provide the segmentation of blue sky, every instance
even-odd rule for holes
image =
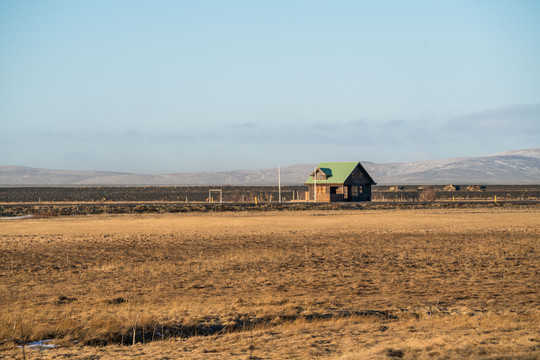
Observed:
[[[540,1],[114,1],[0,1],[0,164],[63,169],[86,169],[154,173],[215,170],[253,169],[323,161],[353,161],[392,162],[479,155],[540,146]]]

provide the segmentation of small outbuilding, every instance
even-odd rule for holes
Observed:
[[[309,190],[306,193],[306,200],[310,201],[325,202],[348,202],[371,201],[371,186],[376,184],[360,162],[324,162],[319,164],[315,170],[309,177],[304,184],[309,186]]]

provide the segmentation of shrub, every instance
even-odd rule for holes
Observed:
[[[435,201],[436,197],[436,194],[434,189],[432,188],[428,188],[421,190],[419,193],[419,200],[423,202],[431,202]]]

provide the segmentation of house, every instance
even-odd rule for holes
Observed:
[[[309,190],[306,193],[306,199],[309,201],[326,202],[371,201],[371,186],[376,184],[369,174],[359,162],[324,162],[319,164],[315,170],[309,177],[304,184],[309,186]]]

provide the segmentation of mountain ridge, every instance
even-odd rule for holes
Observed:
[[[361,163],[378,184],[475,184],[540,184],[540,148],[529,149],[515,150],[483,156],[417,161],[401,163],[375,163],[367,161]],[[0,186],[98,186],[102,185],[125,186],[223,185],[277,185],[277,168],[254,170],[214,171],[187,173],[151,174],[142,174],[122,172],[82,170],[64,170],[42,169],[14,165],[10,166],[0,166]],[[286,185],[302,185],[315,164],[301,164],[281,167],[281,184]]]

